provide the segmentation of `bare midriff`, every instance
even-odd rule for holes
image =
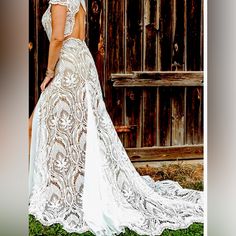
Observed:
[[[71,34],[65,37],[64,40],[68,39],[69,38],[76,38],[81,40],[85,40],[85,33],[86,35],[85,28],[85,16],[86,14],[81,4],[79,10],[76,14],[75,17],[75,23]]]

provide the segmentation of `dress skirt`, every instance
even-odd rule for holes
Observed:
[[[140,176],[131,162],[117,134],[104,102],[96,68],[93,58],[85,42],[74,38],[68,38],[63,44],[55,71],[55,77],[41,94],[35,109],[32,126],[32,135],[30,157],[29,186],[29,213],[33,215],[44,225],[50,225],[56,223],[60,223],[66,231],[80,233],[91,231],[94,235],[105,236],[117,235],[125,230],[125,226],[141,235],[160,235],[164,229],[181,229],[186,228],[194,222],[204,222],[203,192],[199,191],[184,189],[176,182],[168,180],[155,182],[148,176]]]

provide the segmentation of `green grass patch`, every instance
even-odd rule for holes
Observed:
[[[29,216],[29,236],[93,236],[95,235],[90,232],[86,232],[82,234],[74,233],[69,233],[64,230],[60,224],[54,224],[50,226],[44,226],[37,220],[36,220],[34,216],[30,215]],[[202,236],[203,234],[203,224],[195,223],[186,229],[176,230],[164,230],[162,234],[162,236]],[[125,232],[126,233],[121,233],[120,236],[139,236],[138,234],[131,230],[127,228],[126,227]]]

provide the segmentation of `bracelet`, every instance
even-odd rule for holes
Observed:
[[[53,78],[55,73],[54,72],[53,70],[47,69],[46,74],[47,77],[52,78]]]

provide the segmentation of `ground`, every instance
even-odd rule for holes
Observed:
[[[140,167],[136,168],[140,175],[150,175],[155,181],[159,180],[170,179],[176,181],[178,181],[181,186],[185,188],[190,188],[198,190],[203,190],[203,164],[190,165],[192,164],[184,164],[179,162],[175,164],[164,165],[160,167],[156,168],[150,166]],[[37,221],[34,217],[30,215],[29,218],[29,236],[89,236],[93,236],[93,234],[89,232],[83,233],[85,234],[68,233],[58,224],[47,227],[44,226]],[[182,230],[178,230],[174,231],[170,230],[165,230],[161,236],[203,236],[203,224],[192,224],[189,228]],[[127,228],[126,227],[126,232],[119,235],[121,236],[139,236],[137,234]]]

